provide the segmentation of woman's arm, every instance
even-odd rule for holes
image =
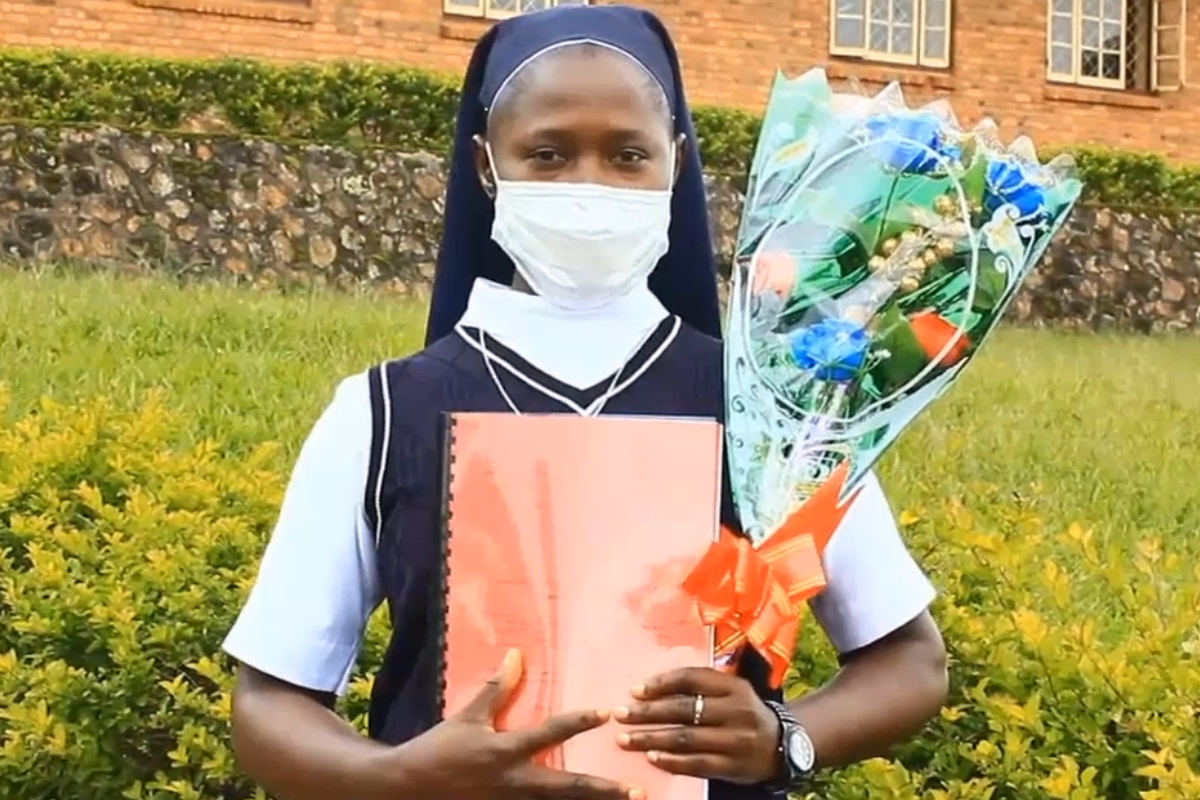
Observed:
[[[880,487],[873,477],[869,479],[825,551],[826,590],[811,602],[814,613],[841,655],[842,668],[827,685],[791,703],[789,709],[811,737],[818,767],[836,767],[883,754],[921,729],[939,711],[947,695],[946,655],[942,639],[927,610],[935,592],[905,548]],[[618,739],[622,747],[646,753],[653,764],[672,772],[743,783],[769,782],[780,778],[780,720],[746,680],[712,669],[682,669],[652,677],[634,692],[635,702],[615,712],[617,720],[630,726]]]
[[[948,681],[945,645],[928,609],[936,592],[908,551],[879,482],[873,474],[866,477],[862,489],[824,553],[827,588],[810,603],[814,614],[838,651],[842,666],[831,682],[789,705],[812,738],[819,766],[837,767],[882,754],[917,733],[941,709],[948,693]]]
[[[923,614],[877,642],[842,657],[843,666],[831,682],[790,704],[790,709],[812,738],[819,768],[835,768],[869,758],[886,755],[893,746],[915,735],[940,711],[947,697],[948,679],[945,648],[938,629],[928,613]]]
[[[304,441],[291,475],[275,527],[260,563],[255,583],[223,646],[240,664],[232,707],[233,748],[240,767],[273,794],[288,800],[394,797],[393,750],[367,740],[331,710],[356,660],[366,622],[380,601],[373,537],[363,517],[362,506],[371,440],[371,403],[365,373],[344,380]]]
[[[246,669],[240,674],[235,700],[234,733],[239,762],[273,794],[287,800],[330,800],[337,797],[358,800],[524,800],[533,796],[547,800],[645,800],[642,791],[600,778],[535,766],[532,758],[606,722],[607,714],[591,710],[563,713],[529,729],[496,732],[493,719],[510,704],[522,678],[521,658],[511,650],[498,670],[461,712],[403,745],[390,747],[365,740],[327,708],[328,699]]]
[[[223,647],[241,663],[233,700],[233,749],[239,765],[272,794],[286,800],[518,800],[530,797],[571,800],[637,800],[637,792],[606,780],[534,766],[531,756],[603,723],[606,716],[593,710],[565,713],[528,730],[497,732],[492,721],[520,684],[521,660],[514,652],[462,712],[400,747],[368,741],[333,712],[335,694],[345,688],[367,621],[381,599],[372,532],[366,524],[362,509],[371,439],[371,405],[366,375],[346,379],[306,440],[292,474],[277,523],[249,597]]]
[[[729,673],[707,668],[686,668],[654,676],[633,692],[637,701],[615,711],[616,720],[631,726],[617,738],[621,747],[646,753],[652,763],[670,772],[742,783],[758,783],[780,779],[780,721],[749,682]],[[843,659],[844,667],[830,683],[790,705],[790,709],[811,738],[819,767],[837,767],[886,753],[892,746],[916,733],[940,708],[946,695],[946,671],[940,635],[926,612],[908,624]]]
[[[233,699],[233,744],[239,766],[273,795],[286,800],[328,800],[332,798],[355,798],[359,800],[393,800],[404,795],[406,778],[396,749],[366,739],[333,711],[334,695],[307,690],[283,682],[244,665],[240,668]]]

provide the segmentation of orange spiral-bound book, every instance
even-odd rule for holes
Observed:
[[[442,710],[448,716],[464,706],[499,666],[508,648],[519,648],[525,660],[525,677],[514,701],[498,723],[503,730],[532,726],[559,712],[592,708],[611,709],[631,702],[630,688],[655,674],[675,668],[712,665],[714,642],[680,585],[718,535],[722,434],[716,421],[667,418],[461,413],[447,416],[444,496],[445,634]],[[649,800],[705,800],[707,782],[667,773],[651,765],[642,754],[623,751],[615,743],[620,727],[614,722],[575,738],[546,758],[551,766],[621,781],[643,788]]]

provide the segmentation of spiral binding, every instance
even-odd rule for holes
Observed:
[[[441,624],[436,634],[437,638],[436,649],[438,684],[436,699],[435,718],[440,721],[445,718],[447,685],[446,674],[448,645],[447,636],[449,616],[450,541],[452,536],[453,516],[453,489],[455,458],[454,449],[456,417],[453,413],[445,412],[443,418],[441,509],[441,550],[439,567],[437,596],[441,605]]]

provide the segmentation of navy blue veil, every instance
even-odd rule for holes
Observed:
[[[478,42],[466,72],[456,124],[446,198],[444,224],[426,332],[426,344],[450,334],[464,313],[474,279],[483,278],[508,285],[515,271],[510,259],[491,239],[494,205],[479,183],[473,154],[473,137],[486,132],[487,110],[504,81],[529,59],[552,45],[576,41],[594,41],[626,52],[645,66],[665,89],[673,111],[676,133],[686,134],[688,145],[673,194],[669,250],[658,264],[648,284],[667,310],[706,335],[720,336],[716,262],[713,252],[704,181],[690,113],[686,102],[676,50],[663,24],[652,13],[626,6],[563,6],[520,16],[498,23]]]

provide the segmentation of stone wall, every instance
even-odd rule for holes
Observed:
[[[289,145],[219,137],[122,133],[111,129],[59,131],[0,124],[0,253],[17,260],[102,262],[124,270],[168,269],[186,276],[224,276],[261,286],[290,283],[347,286],[369,284],[391,293],[419,295],[427,289],[436,253],[446,170],[440,157],[382,152],[359,153],[312,145]],[[1078,208],[1008,314],[1023,323],[1150,330],[1200,328],[1200,218],[1147,216],[1096,208]],[[728,181],[714,177],[709,186],[716,249],[729,254],[739,207],[739,194]]]

